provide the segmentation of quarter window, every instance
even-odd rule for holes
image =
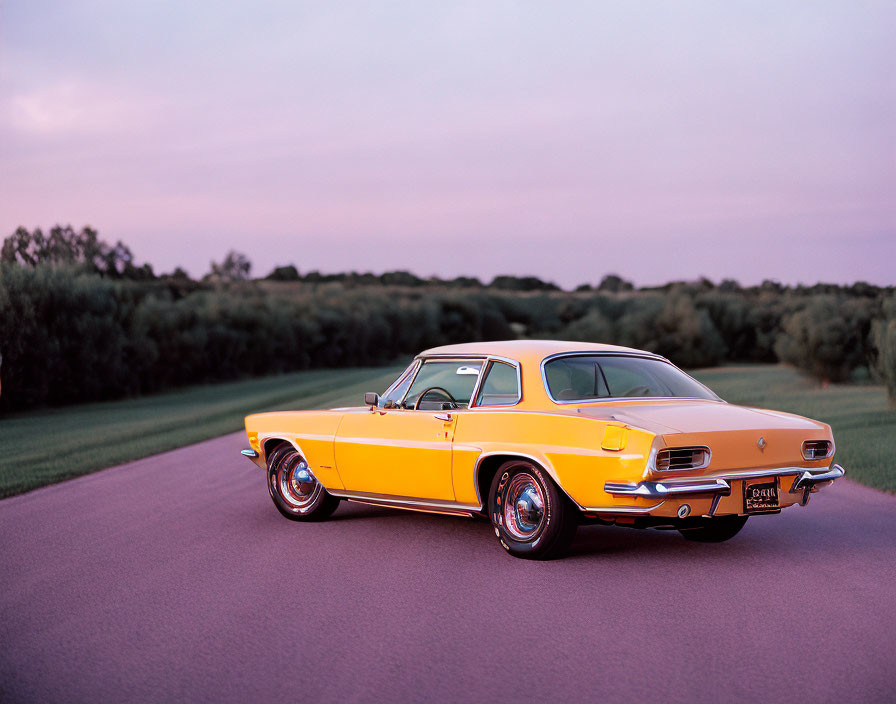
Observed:
[[[379,406],[384,407],[386,406],[391,407],[400,402],[407,391],[414,377],[414,372],[416,368],[416,362],[413,362],[401,375],[384,394],[380,399]]]
[[[519,401],[520,395],[519,382],[516,368],[509,364],[495,361],[490,364],[476,401],[477,406],[513,405]]]

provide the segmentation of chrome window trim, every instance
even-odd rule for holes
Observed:
[[[381,399],[386,399],[391,392],[397,387],[410,375],[416,376],[416,372],[420,365],[420,359],[415,358],[411,363],[381,395]],[[412,386],[413,381],[411,381]]]
[[[648,352],[581,351],[556,353],[548,356],[541,361],[540,370],[545,393],[552,402],[558,405],[584,404],[623,401],[661,400],[693,400],[726,402],[708,387],[692,377],[664,357]],[[545,366],[548,362],[565,357],[584,357],[582,356],[592,357],[596,356],[609,357],[628,357],[648,359],[665,363],[677,370],[709,392],[714,398],[709,399],[698,397],[668,396],[623,397],[611,396],[589,399],[557,400],[552,394],[546,378]]]
[[[470,402],[466,409],[456,409],[460,410],[469,410],[499,408],[503,409],[512,407],[521,403],[523,396],[521,366],[519,361],[511,358],[492,354],[462,354],[437,353],[416,357],[417,368],[414,373],[414,377],[409,385],[408,390],[398,403],[403,404],[416,379],[417,375],[425,362],[432,360],[437,361],[468,361],[472,360],[481,361],[482,365],[471,395]],[[514,367],[517,375],[517,399],[514,403],[488,406],[478,406],[475,402],[484,380],[484,374],[492,361],[503,362]]]
[[[521,366],[518,361],[503,357],[489,355],[486,361],[486,363],[475,388],[475,393],[468,408],[469,409],[509,408],[517,405],[522,401],[522,387]],[[511,403],[491,404],[484,406],[480,405],[478,401],[482,386],[491,368],[494,363],[499,363],[506,364],[514,368],[516,372],[517,390],[516,400]]]
[[[471,395],[470,403],[472,403],[481,382],[483,369],[485,368],[488,359],[488,355],[470,355],[442,354],[432,354],[434,355],[419,356],[414,359],[417,366],[413,378],[408,386],[408,388],[398,403],[401,410],[415,410],[402,407],[415,382],[418,375],[424,364],[428,361],[450,361],[454,360],[461,361],[470,361],[472,360],[481,361],[482,365]]]

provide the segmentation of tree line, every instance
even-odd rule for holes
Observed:
[[[498,277],[488,285],[467,277],[448,281],[419,278],[405,271],[381,274],[300,275],[295,266],[278,267],[267,278],[249,279],[249,259],[233,251],[197,282],[180,270],[159,277],[146,265],[138,266],[124,244],[108,245],[91,229],[54,228],[47,236],[20,229],[5,240],[0,255],[0,343],[2,390],[0,408],[7,410],[132,396],[185,385],[312,368],[382,364],[443,343],[523,337],[600,341],[655,351],[687,369],[733,361],[790,363],[825,381],[876,379],[887,384],[891,397],[896,400],[896,291],[871,285],[788,287],[772,282],[745,289],[734,282],[679,282],[640,290],[617,276],[607,275],[599,284],[568,291],[533,277]]]

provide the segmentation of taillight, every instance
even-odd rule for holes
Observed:
[[[695,447],[668,448],[659,451],[656,456],[655,466],[658,471],[672,471],[698,469],[708,466],[711,457],[711,453],[708,447],[699,446]]]
[[[832,442],[825,440],[814,440],[812,441],[805,441],[802,445],[802,450],[803,458],[808,461],[826,459],[832,456],[833,446]]]

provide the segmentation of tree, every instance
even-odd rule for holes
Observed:
[[[413,287],[423,285],[424,281],[415,275],[405,270],[395,270],[397,271],[385,272],[379,277],[379,281],[384,285],[402,286]]]
[[[90,272],[114,278],[127,278],[141,280],[156,278],[149,265],[135,266],[132,251],[119,240],[113,245],[101,240],[96,230],[85,225],[78,233],[69,225],[65,226],[55,225],[46,236],[39,227],[32,232],[21,226],[11,235],[5,239],[0,254],[0,260],[26,267],[49,266],[53,267],[68,266],[85,268]]]
[[[234,250],[230,250],[223,261],[219,263],[212,261],[210,264],[210,272],[204,277],[206,280],[229,281],[248,280],[251,267],[251,263],[247,256]]]
[[[298,281],[300,278],[298,270],[294,265],[290,264],[290,265],[277,266],[265,277],[267,280],[280,281]]]
[[[550,282],[546,282],[534,276],[522,276],[500,275],[495,277],[489,285],[492,288],[513,291],[556,291],[560,290],[558,286]]]
[[[823,295],[810,296],[797,310],[782,319],[774,348],[779,359],[805,370],[821,380],[837,382],[848,381],[852,371],[865,363],[869,355],[867,344],[871,325],[872,311],[865,298],[845,299],[839,296]]]
[[[874,368],[886,385],[891,406],[896,406],[896,296],[884,302],[883,311],[887,317],[873,321],[871,340],[874,356]]]
[[[181,267],[177,266],[174,271],[168,274],[163,275],[163,277],[177,281],[191,281],[189,274]]]
[[[623,279],[619,276],[615,274],[609,274],[604,276],[599,285],[597,290],[615,293],[625,291],[631,291],[634,287],[632,283]]]

